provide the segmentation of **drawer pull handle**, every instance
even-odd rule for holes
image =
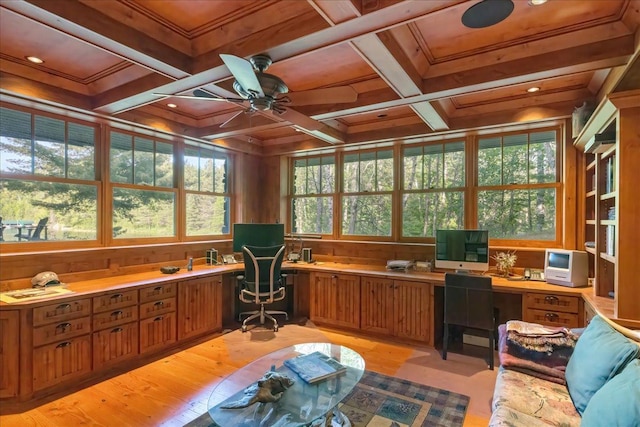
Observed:
[[[154,321],[154,322],[158,321],[162,321],[164,318],[163,316],[159,316],[155,318]]]
[[[57,345],[56,348],[63,348],[68,346],[72,344],[70,343],[72,342],[66,341],[64,342],[63,342]]]
[[[71,305],[67,303],[63,304],[61,304],[55,308],[57,309],[55,310],[63,310],[70,309],[71,307]]]
[[[560,301],[558,300],[560,299],[556,296],[545,296],[544,301],[548,303],[552,303]]]
[[[164,302],[163,301],[159,301],[155,303],[154,302],[154,306],[158,307],[162,307],[164,304]]]
[[[112,318],[113,317],[117,317],[116,318],[122,315],[124,313],[120,310],[118,310],[111,313]]]
[[[113,329],[112,328],[111,333],[118,333],[123,331],[124,330],[120,327],[117,327]]]
[[[545,319],[550,320],[554,320],[558,318],[559,318],[558,314],[554,313],[545,313]]]
[[[158,286],[154,288],[154,291],[158,292],[162,291],[163,287],[162,289],[162,286]]]
[[[117,293],[119,294],[115,294],[110,297],[112,299],[118,299],[123,297],[123,294],[121,293]]]
[[[56,329],[62,329],[63,332],[65,332],[67,328],[71,327],[71,324],[67,322],[59,324],[56,327]]]

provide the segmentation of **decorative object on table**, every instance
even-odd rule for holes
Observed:
[[[255,383],[245,389],[244,393],[245,395],[242,399],[220,405],[221,409],[236,409],[248,407],[256,403],[260,403],[277,402],[286,390],[293,385],[294,380],[284,374],[274,371],[275,367],[271,367],[273,368]]]
[[[346,367],[335,359],[319,351],[298,356],[284,361],[284,365],[296,373],[307,383],[312,384],[342,373],[346,372]]]
[[[160,271],[165,274],[173,274],[179,271],[180,269],[180,267],[174,266],[164,266],[160,268]]]
[[[452,427],[462,427],[470,398],[461,394],[370,371],[366,371],[351,393],[344,398],[339,404],[340,409],[354,426],[365,426],[373,420],[379,421],[377,425],[385,425],[389,426],[393,423],[415,427],[426,425],[431,426],[444,425]],[[205,413],[187,424],[185,427],[225,427],[213,422],[209,414]],[[251,426],[260,424],[256,423],[247,425]]]
[[[33,288],[42,288],[47,286],[62,285],[56,273],[51,271],[45,271],[37,274],[31,279],[31,283]]]
[[[505,277],[509,277],[511,271],[515,265],[517,258],[515,251],[510,252],[497,252],[494,256],[490,257],[496,261],[496,268],[500,276]]]

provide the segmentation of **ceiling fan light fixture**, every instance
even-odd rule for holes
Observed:
[[[476,29],[489,27],[502,21],[508,17],[512,12],[514,8],[514,4],[512,0],[481,0],[481,1],[468,8],[462,16],[461,21],[466,27]]]

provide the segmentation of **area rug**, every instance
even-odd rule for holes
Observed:
[[[464,395],[369,371],[366,371],[360,381],[349,395],[345,397],[339,405],[340,409],[349,419],[354,427],[374,427],[407,426],[417,427],[436,426],[449,427],[462,426],[470,398]],[[234,427],[232,426],[219,426],[211,421],[209,415],[205,413],[184,427]]]

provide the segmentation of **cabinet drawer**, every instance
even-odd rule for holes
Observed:
[[[54,342],[72,338],[81,335],[91,333],[91,322],[89,316],[85,317],[66,320],[59,322],[35,328],[33,331],[33,346],[35,347]]]
[[[536,309],[565,312],[570,313],[579,313],[579,297],[560,295],[549,294],[527,293],[525,297],[525,307],[528,309]]]
[[[571,328],[575,328],[579,327],[579,323],[578,314],[554,311],[527,309],[525,312],[525,321],[535,323],[551,326],[557,326]]]
[[[109,311],[114,309],[138,304],[138,294],[137,290],[129,290],[131,291],[115,292],[93,298],[93,312],[97,313]]]
[[[33,387],[35,391],[51,386],[67,380],[90,372],[92,368],[91,351],[91,335],[88,334],[68,340],[47,345],[36,348],[33,352]]]
[[[176,297],[176,283],[166,283],[144,288],[140,290],[140,302],[142,303],[151,301],[155,301],[170,297]]]
[[[140,318],[143,319],[175,311],[176,309],[176,297],[172,298],[166,298],[161,300],[148,302],[146,303],[140,304]]]
[[[138,319],[138,308],[137,305],[128,307],[120,308],[115,309],[109,312],[104,312],[93,315],[93,327],[94,331],[105,329],[127,323]]]
[[[33,309],[33,325],[38,326],[84,316],[87,316],[91,314],[91,299],[84,299],[66,302],[60,302],[36,308]]]
[[[146,352],[163,348],[175,342],[177,334],[177,329],[175,313],[171,312],[163,315],[154,316],[147,319],[141,320],[139,325],[140,329],[139,335],[140,349],[141,354]]]

